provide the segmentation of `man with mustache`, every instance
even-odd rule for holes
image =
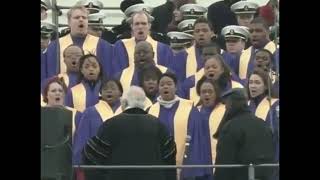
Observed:
[[[132,31],[132,38],[128,39],[122,39],[117,41],[114,45],[113,68],[114,72],[120,72],[127,67],[134,66],[134,50],[137,43],[141,41],[146,41],[151,44],[155,54],[154,58],[155,64],[163,65],[167,67],[172,60],[172,53],[171,48],[167,45],[160,42],[154,40],[150,35],[151,22],[154,18],[149,13],[153,10],[144,4],[136,4],[126,9],[125,13],[128,18],[127,20],[130,24]]]
[[[68,20],[68,24],[71,30],[69,34],[54,41],[49,45],[47,51],[45,55],[47,66],[47,78],[57,74],[66,72],[66,65],[64,62],[63,51],[64,53],[65,48],[72,44],[74,44],[82,48],[85,54],[91,53],[95,54],[98,58],[104,69],[103,76],[106,77],[110,76],[112,73],[111,63],[112,53],[112,45],[98,37],[93,36],[88,33],[88,18],[89,12],[85,7],[81,6],[74,6],[69,10],[67,14]]]

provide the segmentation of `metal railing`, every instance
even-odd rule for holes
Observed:
[[[255,169],[256,167],[260,167],[275,168],[273,167],[279,168],[279,164],[251,164],[247,165],[239,164],[230,164],[228,165],[125,165],[117,166],[109,165],[111,166],[95,165],[74,165],[73,168],[88,169],[98,169],[102,170],[111,169],[174,169],[174,168],[178,169],[197,168],[236,168],[247,167],[248,169],[248,180],[255,180]]]

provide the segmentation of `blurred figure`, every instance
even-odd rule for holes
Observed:
[[[193,43],[193,36],[187,33],[175,31],[171,31],[167,34],[170,39],[170,46],[172,49],[174,54],[174,58],[172,59],[175,59],[177,54],[183,50],[184,50],[190,47]]]
[[[240,1],[236,3],[235,3],[231,6],[231,10],[236,14],[237,21],[239,26],[242,26],[249,27],[251,21],[255,18],[255,14],[257,13],[257,9],[259,8],[259,5],[254,2],[250,1]]]
[[[224,164],[238,164],[249,165],[250,163],[255,164],[274,163],[274,156],[275,154],[271,131],[267,124],[261,119],[255,116],[249,109],[247,102],[247,98],[243,89],[233,89],[221,95],[226,105],[226,111],[214,137],[218,139],[215,164],[219,165]],[[247,166],[242,168],[215,168],[214,180],[248,180],[248,170]],[[268,180],[272,175],[272,168],[255,168],[255,179]]]
[[[207,16],[209,21],[215,28],[215,33],[217,34],[221,34],[221,30],[226,26],[231,25],[237,25],[237,20],[235,14],[231,11],[230,6],[239,1],[241,0],[221,0],[223,1],[219,1],[215,2],[208,7],[208,11]],[[222,47],[223,49],[225,48],[223,47]]]
[[[47,11],[51,5],[49,0],[41,0],[41,21],[47,19]]]
[[[96,13],[92,14],[89,14],[88,17],[88,34],[90,34],[97,37],[101,37],[104,29],[103,24],[103,19],[107,16],[103,13]],[[94,23],[96,25],[90,25],[90,23]]]
[[[130,164],[141,165],[175,165],[176,147],[174,140],[172,136],[158,118],[149,115],[143,110],[144,108],[145,94],[141,88],[132,85],[128,91],[121,99],[121,105],[123,109],[123,113],[113,117],[104,122],[100,127],[96,136],[95,136],[88,141],[83,151],[84,164],[93,165],[126,165]],[[164,170],[144,170],[109,170],[105,171],[97,170],[86,170],[86,180],[110,179],[115,180],[125,180],[129,179],[144,180],[176,180],[176,174],[174,169]]]

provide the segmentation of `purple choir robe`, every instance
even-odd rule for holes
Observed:
[[[85,54],[89,54],[88,50],[85,49],[85,45],[91,43],[85,43],[85,39],[91,37],[91,39],[93,39],[98,40],[93,42],[93,43],[97,42],[97,44],[92,51],[91,49],[90,52],[96,55],[102,66],[103,70],[103,76],[105,77],[109,77],[113,74],[112,67],[112,58],[113,48],[111,44],[104,40],[99,38],[88,35],[87,36],[86,38],[85,38],[81,37],[82,38],[76,37],[71,37],[72,41],[71,43],[75,44],[84,49]],[[61,61],[59,56],[64,49],[60,49],[60,45],[59,40],[60,40],[65,37],[63,37],[50,43],[45,54],[45,56],[47,64],[47,78],[56,75],[60,73],[64,73],[66,71],[60,69],[60,63]]]
[[[273,131],[274,136],[274,142],[276,146],[276,155],[275,159],[278,163],[279,159],[279,120],[278,115],[277,108],[279,108],[279,99],[272,98],[271,101],[271,109],[270,106],[268,99],[267,101],[267,96],[263,95],[252,99],[249,102],[249,107],[252,112],[258,117],[264,120],[270,127]]]
[[[41,52],[41,82],[47,78],[47,74],[46,63],[46,58],[44,52]]]
[[[92,137],[96,135],[99,128],[102,123],[117,114],[121,112],[120,101],[116,102],[111,108],[110,106],[107,102],[100,100],[96,105],[89,107],[84,111],[79,125],[76,131],[76,136],[74,137],[73,152],[73,165],[77,165],[82,164],[82,150],[88,140]]]
[[[115,73],[120,72],[126,68],[130,65],[133,65],[134,52],[134,48],[136,43],[134,37],[133,37],[129,39],[125,39],[119,40],[114,44],[113,63],[112,61],[113,73]],[[147,40],[152,46],[155,53],[155,63],[164,66],[168,67],[170,62],[172,61],[172,56],[173,54],[171,48],[167,45],[160,42],[158,42],[154,40],[149,36],[148,36]],[[128,49],[126,47],[127,45]]]
[[[213,134],[215,134],[221,122],[226,111],[225,105],[221,103],[216,104],[216,105],[208,107],[202,106],[201,105],[197,107],[199,109],[200,113],[206,122],[204,128],[208,128],[209,130],[210,136],[211,152],[212,164],[215,164],[216,154],[217,139],[213,138]],[[214,173],[214,168],[213,171]]]
[[[256,49],[252,46],[250,46],[250,47],[243,51],[239,58],[238,64],[236,65],[238,70],[238,75],[241,80],[245,82],[247,82],[247,79],[249,75],[253,72],[254,67],[255,53],[258,49]],[[273,53],[275,58],[277,53],[276,52],[277,48],[273,42],[271,41],[264,46],[264,49],[266,49]],[[278,66],[277,62],[273,62],[276,68]]]
[[[196,92],[196,85],[197,83],[203,75],[204,73],[203,67],[202,69],[198,71],[195,75],[191,76],[185,80],[182,84],[180,89],[178,89],[178,95],[183,98],[188,99],[195,101],[195,104],[197,104],[199,97]],[[231,88],[243,88],[243,86],[239,80],[237,76],[232,73],[231,77],[231,81],[227,84],[223,91],[225,91]],[[192,97],[189,95],[192,94]],[[191,92],[192,91],[194,92]]]
[[[187,129],[186,135],[191,136],[190,143],[188,150],[186,148],[184,153],[187,155],[187,158],[183,158],[182,164],[185,165],[206,165],[212,164],[211,160],[210,149],[210,145],[209,130],[205,124],[206,122],[202,117],[200,113],[197,108],[193,106],[192,102],[187,100],[182,99],[182,101],[189,102],[188,107],[180,106],[181,100],[177,102],[170,108],[166,108],[160,105],[160,109],[158,115],[153,113],[152,109],[160,104],[157,103],[150,107],[149,114],[155,115],[168,129],[171,135],[173,135],[177,144],[177,148],[179,149],[179,144],[175,135],[175,122],[179,121],[179,131],[183,133],[180,129],[184,128],[181,123],[182,119],[175,120],[175,116],[178,111],[178,106],[182,112],[187,115]],[[206,176],[207,177],[202,179],[212,178],[212,172],[211,168],[199,168],[189,169],[190,168],[181,170],[180,179],[184,179],[190,177],[202,177]],[[184,141],[182,146],[185,146],[185,141],[186,137],[182,137]],[[177,151],[177,165],[179,164],[178,155]],[[179,134],[179,136],[183,136],[183,134]],[[180,115],[179,118],[183,118]],[[187,110],[190,109],[190,111]]]
[[[120,81],[122,85],[124,92],[128,90],[130,86],[134,85],[136,86],[140,86],[139,83],[139,70],[133,66],[131,66],[124,69],[124,70],[115,74],[114,78]],[[172,72],[171,70],[165,67],[160,65],[156,65],[162,73],[168,72]]]
[[[188,49],[180,51],[177,53],[173,55],[173,60],[170,65],[169,68],[176,72],[178,80],[182,82],[187,78],[193,75],[197,72],[204,67],[204,62],[202,58],[202,55],[200,51],[200,48],[195,48],[197,47],[193,46]],[[228,53],[224,52],[222,55],[226,63],[230,66],[232,70],[236,68],[236,63],[237,59],[236,56],[234,56]]]
[[[65,104],[70,107],[74,108],[81,112],[83,112],[87,107],[95,105],[99,100],[99,93],[101,85],[101,81],[96,82],[95,86],[94,87],[90,87],[90,86],[87,82],[83,81],[82,82],[71,88],[67,93],[65,100]]]

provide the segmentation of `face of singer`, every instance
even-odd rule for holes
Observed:
[[[255,67],[263,68],[267,68],[269,65],[271,61],[271,57],[270,56],[267,52],[263,51],[260,51],[256,53],[255,59],[254,63]]]
[[[170,101],[174,99],[177,88],[176,87],[174,80],[167,76],[165,76],[161,78],[159,82],[159,92],[162,99],[166,101]]]
[[[64,101],[65,93],[62,86],[56,82],[54,82],[49,85],[47,96],[48,100],[48,105],[51,106],[59,106],[64,105]]]
[[[203,106],[213,106],[216,100],[216,94],[215,89],[213,85],[214,84],[212,84],[208,82],[205,82],[201,85],[200,90],[200,98],[203,104]]]
[[[219,78],[224,71],[222,64],[218,60],[213,57],[209,58],[205,63],[204,68],[204,75],[209,79],[215,80],[219,79]]]
[[[249,89],[250,95],[253,99],[254,98],[264,93],[267,89],[267,87],[264,83],[262,79],[259,75],[256,74],[252,74],[249,79]]]
[[[147,36],[148,36],[150,31],[151,25],[148,21],[148,16],[142,13],[142,14],[137,13],[139,14],[136,14],[132,17],[133,19],[132,25],[131,26],[133,34],[133,35],[137,41],[142,41],[146,40]]]

